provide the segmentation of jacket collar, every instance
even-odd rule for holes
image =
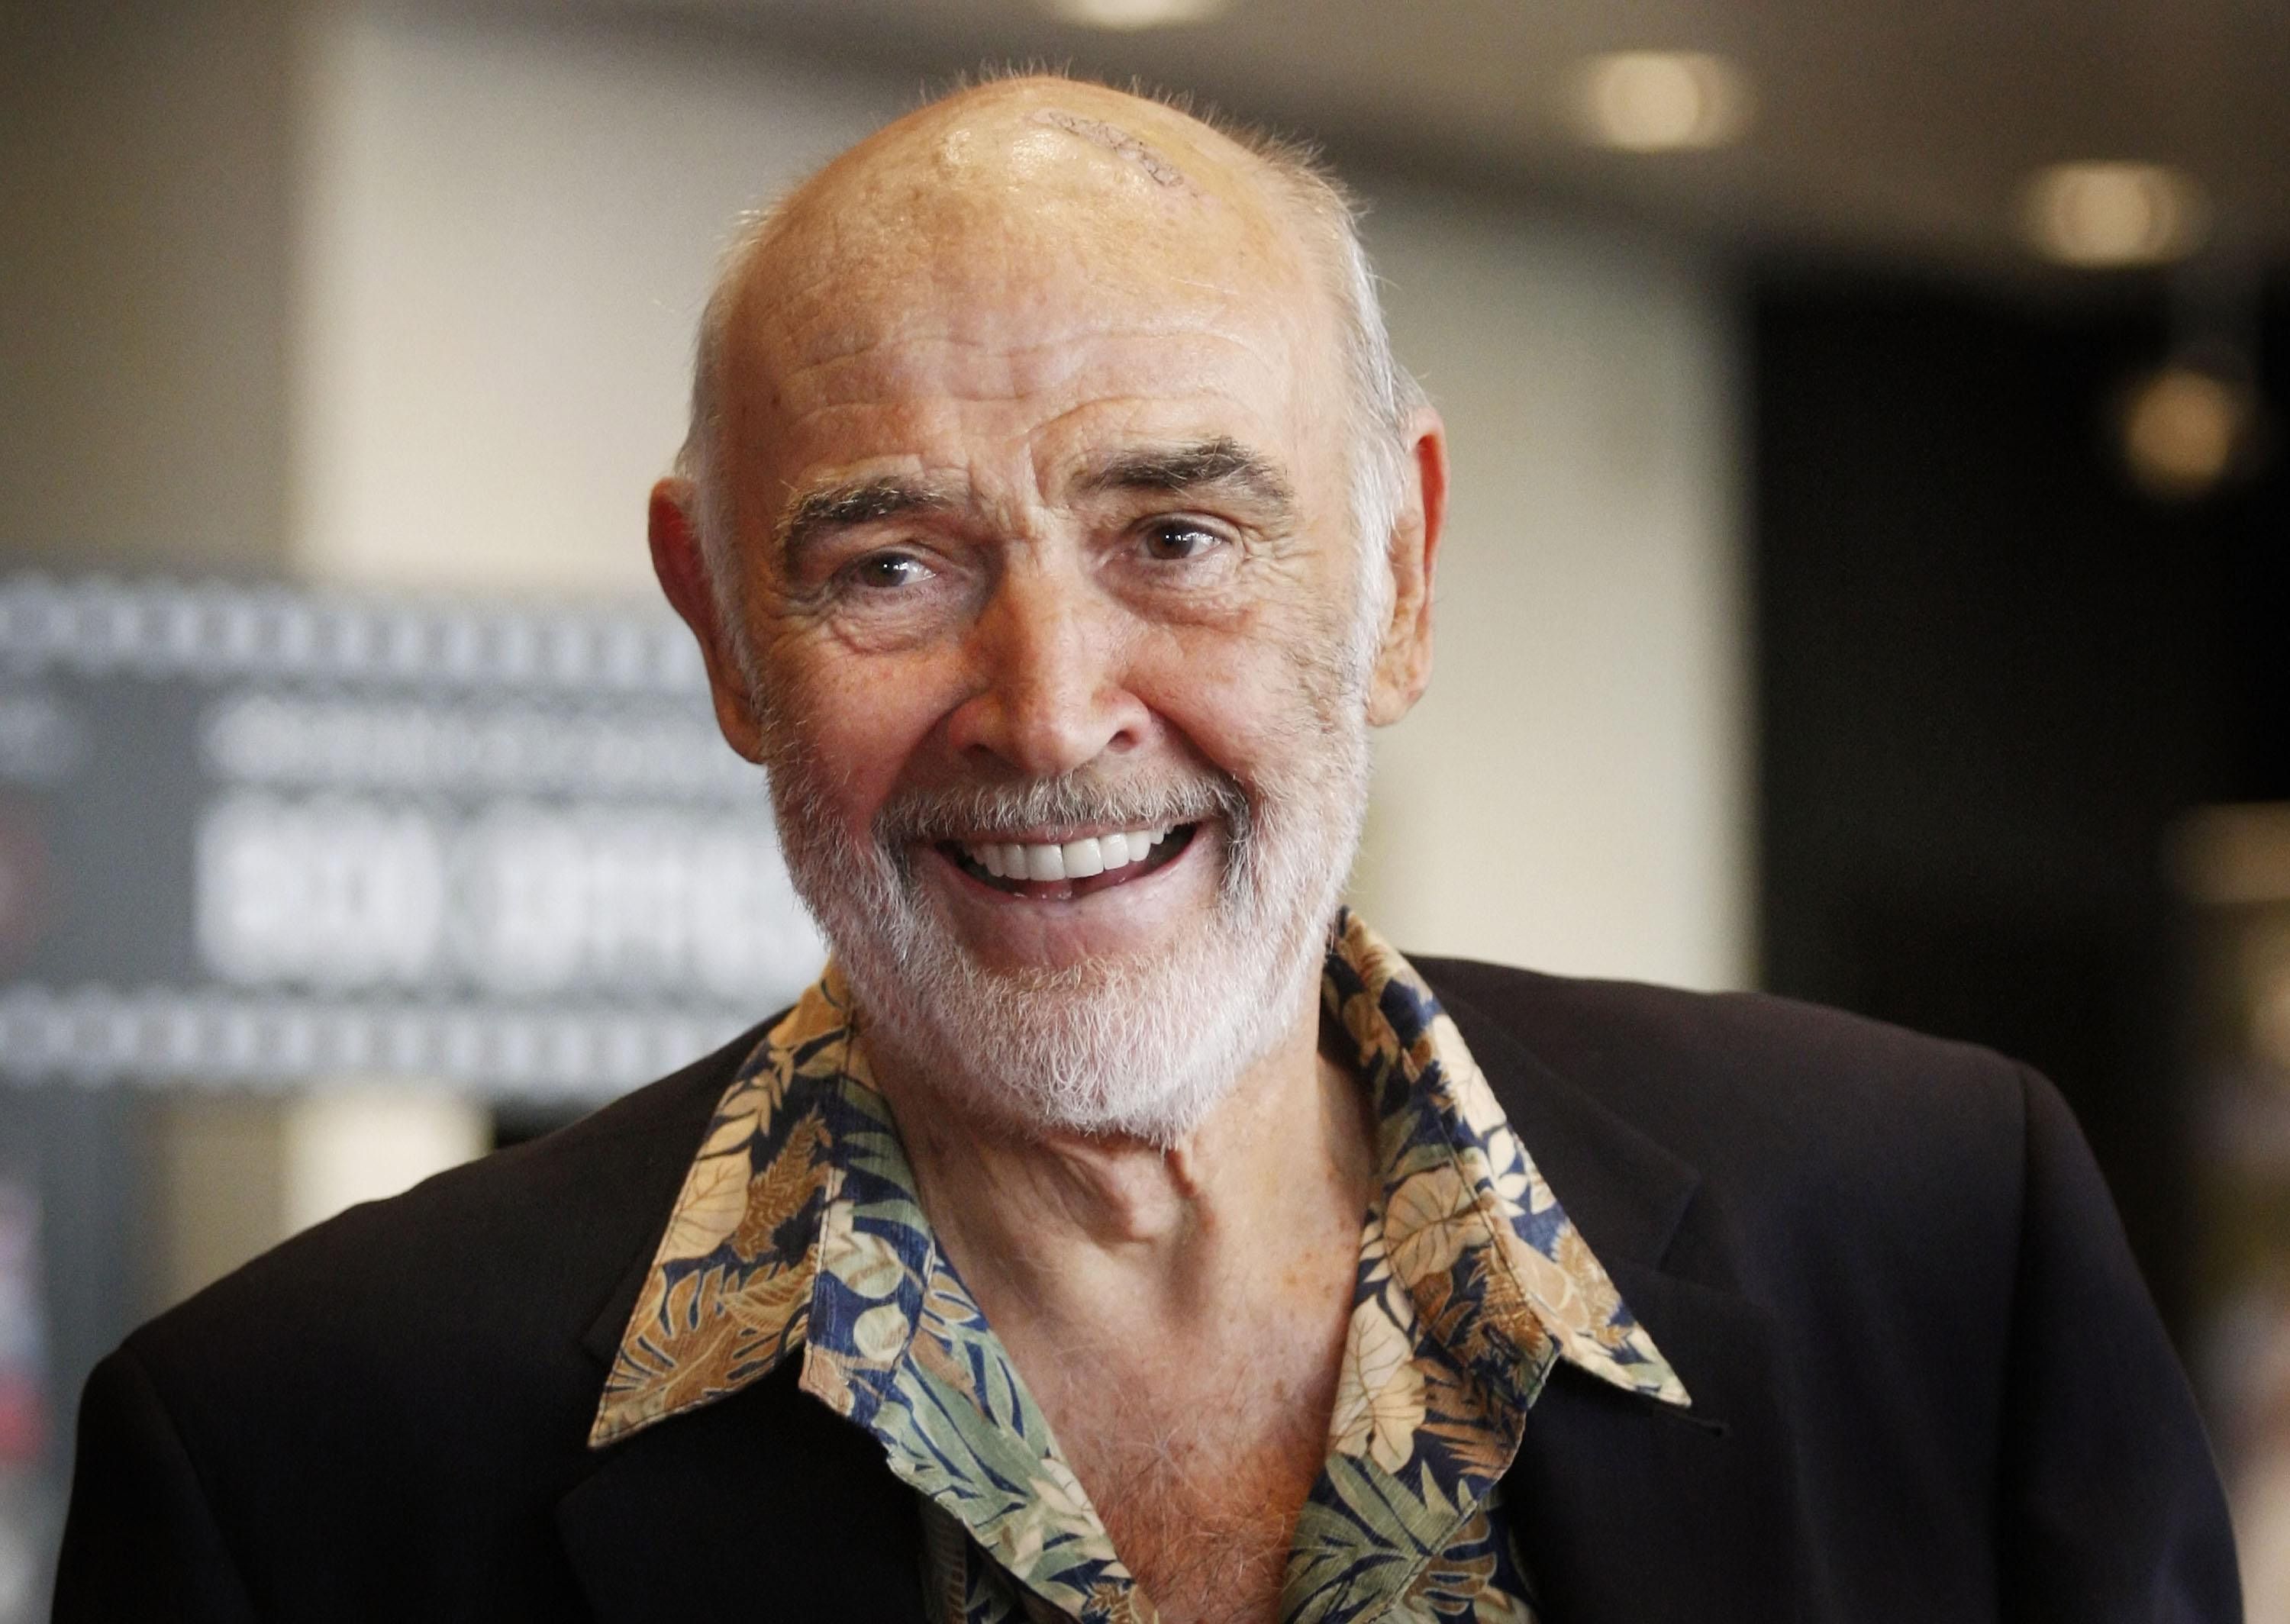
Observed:
[[[855,1300],[877,1306],[844,1312],[855,1270],[928,1280],[934,1247],[887,1106],[873,1085],[848,987],[832,965],[749,1055],[725,1092],[684,1182],[614,1353],[589,1439],[594,1447],[741,1391],[807,1345],[815,1313],[832,1314],[835,1334],[806,1358],[803,1386],[846,1409],[845,1342],[868,1364],[894,1353],[913,1330],[897,1293],[861,1290]],[[1473,1293],[1485,1317],[1451,1349],[1485,1378],[1530,1404],[1552,1356],[1619,1388],[1681,1406],[1690,1402],[1682,1384],[1571,1220],[1509,1121],[1461,1032],[1412,965],[1349,911],[1338,918],[1322,984],[1325,1006],[1354,1041],[1361,1075],[1374,1097],[1392,1271],[1432,1321],[1457,1283],[1483,1265],[1488,1289]],[[901,1207],[901,1223],[853,1226],[853,1209],[860,1204]]]

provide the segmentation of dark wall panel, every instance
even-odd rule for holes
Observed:
[[[2116,300],[2063,316],[1994,295],[1862,276],[1770,270],[1752,292],[1766,981],[1772,988],[2013,1052],[2052,1074],[2084,1120],[2166,1313],[2182,1313],[2188,1252],[2184,1111],[2176,1062],[2174,917],[2162,864],[2166,835],[2181,811],[2206,801],[2290,796],[2284,706],[2290,658],[2290,588],[2281,466],[2198,504],[2160,505],[2136,490],[2118,461],[2109,416],[2123,386],[2166,353],[2160,301]]]

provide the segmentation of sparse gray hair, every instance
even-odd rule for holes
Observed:
[[[1339,319],[1349,396],[1350,514],[1357,549],[1356,596],[1347,666],[1363,678],[1390,611],[1394,583],[1383,560],[1406,491],[1407,424],[1427,396],[1393,353],[1374,272],[1361,236],[1362,205],[1309,144],[1189,107],[1187,98],[1141,93],[1196,118],[1240,146],[1263,165],[1275,189],[1307,222]],[[728,331],[746,268],[772,230],[780,207],[775,203],[745,215],[728,245],[698,328],[687,431],[673,466],[694,493],[693,513],[719,620],[741,660],[749,660],[733,552],[732,500],[722,468]]]

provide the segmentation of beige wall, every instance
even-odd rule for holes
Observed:
[[[1435,684],[1413,716],[1380,740],[1378,788],[1357,894],[1389,935],[1411,947],[1564,971],[1715,987],[1745,985],[1751,972],[1745,596],[1736,539],[1738,436],[1728,316],[1705,268],[1645,244],[1462,203],[1386,194],[1371,218],[1370,242],[1385,278],[1396,345],[1445,415],[1454,459],[1451,526],[1438,574]]]
[[[314,33],[312,116],[308,134],[294,359],[293,537],[299,567],[320,579],[649,597],[653,592],[642,533],[645,492],[680,439],[693,327],[732,220],[901,108],[898,92],[864,81],[825,80],[699,37],[623,29],[560,28],[532,15],[466,21],[348,12]]]
[[[284,542],[284,409],[292,116],[292,30],[288,0],[206,0],[192,6],[122,0],[13,0],[0,8],[0,553],[14,563],[252,569],[274,566]]]
[[[1370,237],[1387,276],[1397,345],[1451,417],[1456,462],[1454,523],[1441,577],[1439,670],[1432,697],[1381,744],[1382,772],[1357,895],[1388,932],[1412,946],[1583,972],[1728,986],[1748,976],[1742,610],[1734,541],[1734,409],[1726,309],[1702,270],[1653,244],[1561,226],[1501,205],[1377,187]],[[534,21],[462,24],[436,17],[349,19],[326,41],[311,133],[297,378],[295,555],[314,576],[646,594],[641,498],[678,438],[691,328],[727,220],[906,103],[905,93],[698,37],[554,28]]]

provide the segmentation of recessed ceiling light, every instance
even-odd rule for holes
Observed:
[[[1595,56],[1579,64],[1573,73],[1573,110],[1581,135],[1597,144],[1638,153],[1718,147],[1739,137],[1748,127],[1754,102],[1745,75],[1726,59],[1707,52],[1629,51]]]
[[[1048,10],[1060,20],[1096,28],[1125,31],[1205,22],[1228,9],[1230,0],[1048,0]]]
[[[2183,172],[2161,164],[2124,162],[2080,162],[2054,164],[2038,172],[2028,185],[2023,201],[2023,226],[2036,249],[2057,261],[2083,268],[2110,268],[2159,264],[2182,258],[2200,244],[2208,226],[2208,204],[2199,184]]]
[[[2126,397],[2121,427],[2124,454],[2134,478],[2152,495],[2168,500],[2190,500],[2206,494],[2234,468],[2248,442],[2256,411],[2248,388],[2203,367],[2181,363],[2166,366],[2146,379]]]

